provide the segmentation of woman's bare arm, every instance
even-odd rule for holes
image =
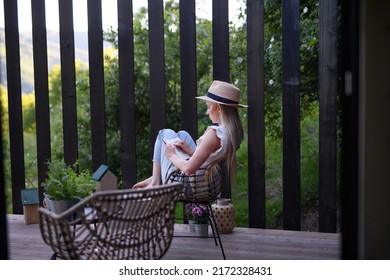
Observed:
[[[187,175],[190,175],[195,173],[207,159],[212,153],[219,149],[221,145],[220,140],[217,136],[215,129],[208,129],[204,134],[203,138],[201,142],[190,159],[185,161],[176,155],[175,148],[171,145],[165,145],[165,155],[176,167],[182,171]]]

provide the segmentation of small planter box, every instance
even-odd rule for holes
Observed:
[[[39,203],[38,189],[22,189],[21,192],[21,197],[23,208],[24,216],[24,220],[25,224],[38,224],[39,222],[39,215],[38,211]]]

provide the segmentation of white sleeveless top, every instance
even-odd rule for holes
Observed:
[[[214,129],[218,138],[220,139],[221,145],[219,149],[212,153],[209,157],[196,172],[195,174],[189,176],[185,175],[182,171],[176,170],[170,175],[168,177],[167,183],[181,182],[184,186],[183,190],[180,195],[180,198],[185,200],[192,201],[204,201],[214,199],[220,195],[221,189],[221,184],[220,182],[221,178],[219,173],[211,177],[212,182],[208,182],[210,178],[206,178],[206,170],[209,165],[219,160],[225,156],[227,149],[227,136],[225,127],[221,126],[213,126],[208,127],[208,129]],[[197,146],[201,143],[203,136],[197,140]]]
[[[210,125],[206,131],[209,129],[214,129],[216,132],[217,137],[219,138],[221,143],[221,147],[210,155],[207,159],[202,165],[201,168],[204,168],[208,166],[212,163],[219,160],[226,154],[227,148],[227,136],[225,127],[220,125],[221,126],[212,125],[211,127]],[[197,146],[201,143],[203,136],[201,136],[197,141]]]

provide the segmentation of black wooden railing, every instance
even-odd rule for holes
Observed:
[[[337,0],[319,0],[319,102],[320,106],[319,181],[319,217],[320,231],[336,232],[336,146],[337,46]],[[299,96],[300,90],[299,15],[299,0],[282,0],[283,44],[283,149],[284,229],[300,230],[300,117]],[[249,227],[265,227],[265,140],[264,129],[264,0],[247,0],[247,58],[248,142],[248,163]],[[134,53],[132,21],[132,0],[118,0],[118,37],[122,178],[124,187],[130,187],[136,180],[134,93]],[[20,194],[25,182],[21,96],[21,86],[17,0],[4,0],[7,74],[8,82],[10,143],[13,209],[13,213],[22,213]],[[36,102],[36,124],[39,185],[44,180],[47,166],[43,163],[51,157],[49,100],[45,16],[45,0],[33,0],[32,7],[33,43]],[[91,106],[92,162],[95,169],[107,160],[105,137],[102,18],[101,0],[88,0],[88,27]],[[64,145],[65,163],[74,163],[78,156],[76,102],[75,60],[72,1],[59,0],[61,67]],[[180,0],[181,99],[187,110],[182,111],[183,128],[196,137],[197,129],[197,111],[193,99],[197,94],[195,26],[195,1]],[[165,124],[164,32],[163,0],[148,0],[150,62],[151,132],[154,136]],[[228,0],[213,0],[212,28],[213,34],[213,78],[229,81],[229,49]]]

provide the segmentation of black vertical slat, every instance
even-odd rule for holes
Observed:
[[[181,100],[182,108],[186,109],[181,111],[182,128],[190,133],[190,134],[195,140],[197,137],[197,104],[194,97],[197,95],[197,86],[196,63],[196,38],[195,5],[195,1],[181,0],[179,4],[180,18],[180,45],[181,79]]]
[[[229,60],[229,38],[228,15],[228,0],[213,0],[212,5],[212,25],[213,59],[213,80],[219,80],[228,82],[230,81]],[[222,179],[222,188],[221,197],[231,198],[231,192],[230,179],[226,169],[224,169]]]
[[[31,0],[32,16],[33,53],[34,67],[34,77],[35,99],[36,121],[37,158],[38,174],[38,187],[41,188],[41,183],[46,179],[47,166],[46,162],[51,159],[50,125],[49,91],[48,82],[48,68],[47,51],[45,11],[45,0]],[[43,201],[43,191],[39,190],[40,201]]]
[[[342,259],[357,259],[359,254],[358,250],[359,246],[358,234],[359,230],[359,224],[358,220],[359,210],[358,182],[359,166],[359,85],[359,61],[360,45],[359,30],[360,8],[359,1],[349,0],[342,0],[343,23],[342,62],[343,67],[342,72],[344,76],[345,88],[340,98],[342,106],[342,143],[341,176],[341,192],[342,214],[341,218],[342,230]]]
[[[299,0],[282,0],[282,36],[283,40],[282,45],[282,64],[283,72],[282,77],[283,81],[283,213],[284,229],[291,230],[300,230],[300,134],[300,94],[299,90],[300,80],[300,66],[299,15]]]
[[[3,141],[0,141],[0,237],[1,235],[0,242],[0,260],[8,260],[9,257],[8,252],[8,234],[6,214],[6,210],[7,206],[6,205],[5,180],[4,155]],[[0,139],[3,139],[3,126],[2,128],[3,120],[3,115],[2,106],[0,106]],[[0,82],[3,76],[0,69]],[[4,94],[3,93],[1,87],[0,89],[0,95]],[[0,56],[0,64],[1,66],[2,59]],[[1,105],[1,101],[0,104]]]
[[[319,5],[319,106],[319,116],[320,120],[319,127],[319,231],[324,232],[336,232],[337,228],[336,184],[337,168],[336,148],[337,130],[337,0],[320,0]]]
[[[213,78],[216,80],[220,80],[228,82],[230,81],[229,60],[229,32],[228,19],[229,21],[228,12],[228,0],[213,0],[212,5],[212,25],[213,59]]]
[[[121,152],[122,174],[122,184],[123,188],[130,188],[137,182],[136,163],[136,141],[135,110],[134,74],[134,53],[133,30],[133,20],[132,1],[126,0],[118,0],[118,39],[119,73],[120,122],[121,132]]]
[[[248,195],[249,227],[266,228],[265,209],[265,139],[264,116],[264,0],[247,0],[247,60],[248,62],[247,69],[248,115]]]
[[[87,4],[88,10],[88,35],[89,57],[90,96],[91,112],[92,164],[92,170],[97,170],[101,164],[106,164],[107,160],[106,145],[105,103],[104,90],[104,74],[103,51],[102,11],[101,0],[88,0]]]
[[[66,164],[73,164],[77,161],[78,155],[77,117],[76,100],[76,89],[75,66],[74,40],[73,19],[73,12],[72,1],[64,0],[59,0],[60,40],[61,64],[61,74],[63,117],[64,159]]]
[[[12,181],[12,190],[13,212],[15,214],[22,214],[23,210],[21,202],[21,191],[25,186],[24,148],[23,133],[22,105],[21,96],[20,52],[19,45],[18,15],[17,10],[17,1],[11,0],[4,0],[4,7],[5,36],[6,46],[7,79],[8,95],[9,124],[10,142],[11,173]]]
[[[148,0],[149,32],[149,46],[150,68],[150,92],[151,114],[151,139],[153,144],[158,131],[166,126],[166,119],[165,115],[166,111],[165,90],[165,70],[164,47],[164,25],[163,4],[163,0]]]
[[[357,245],[357,173],[358,123],[357,113],[358,97],[357,79],[358,69],[358,39],[357,32],[349,32],[358,30],[358,5],[352,1],[344,0],[345,7],[344,49],[345,67],[344,71],[352,75],[352,92],[343,96],[344,121],[343,126],[343,145],[342,166],[343,204],[342,228],[343,234],[343,258],[355,258]],[[21,213],[20,190],[24,185],[24,166],[23,145],[23,138],[21,109],[15,111],[22,103],[18,101],[21,96],[20,65],[16,1],[4,0],[7,67],[10,118],[11,156],[11,164],[12,186],[14,205],[14,213]],[[71,163],[77,158],[77,135],[75,82],[72,6],[71,1],[60,0],[60,28],[63,100],[64,108],[64,144],[66,162]],[[41,15],[41,2],[34,1],[33,10],[33,34],[34,46],[44,47],[42,41],[45,36],[41,24],[45,20],[37,18]],[[224,56],[220,52],[214,51],[214,78],[229,80],[228,54]],[[44,134],[42,128],[46,118],[38,111],[45,112],[44,104],[39,104],[37,108],[37,127],[41,122],[41,128],[37,128],[37,134],[41,135],[38,142],[38,156],[51,155],[47,144],[42,144],[48,150],[44,152],[44,148],[40,148],[42,141],[50,133]],[[44,63],[38,58],[40,54],[34,50],[35,88],[45,88],[45,80],[42,73],[45,69],[37,66]],[[250,106],[260,101],[250,94],[250,87],[258,83],[251,83],[252,78],[248,74],[248,102]],[[226,12],[218,7],[222,1],[215,1],[213,8],[216,19]],[[295,84],[290,84],[284,78],[284,95],[288,94],[285,88],[294,88]],[[223,48],[221,41],[213,38],[213,48]],[[154,108],[161,108],[161,103],[153,97]],[[154,23],[154,35],[159,26],[162,31],[162,20],[159,25]],[[285,189],[291,187],[290,181],[285,180]],[[250,108],[247,114],[259,114],[255,108],[252,112]],[[213,32],[216,37],[221,36],[222,32],[216,32],[213,27]],[[157,116],[153,119],[165,122],[165,117],[161,118]],[[227,67],[222,67],[221,61],[227,61]],[[295,197],[286,193],[288,201]],[[37,99],[41,103],[44,99],[41,94]],[[285,32],[283,38],[289,38],[289,32]],[[284,63],[291,63],[285,59],[288,55],[284,53]],[[151,1],[151,7],[156,7],[155,1]],[[214,19],[215,28],[220,20]],[[285,46],[295,47],[286,41]],[[163,62],[163,54],[158,56]],[[151,90],[155,80],[151,80]],[[20,211],[15,211],[15,207],[20,207]],[[287,29],[289,24],[283,24]],[[162,44],[153,50],[161,48]],[[300,185],[293,182],[293,186]],[[249,34],[248,41],[252,40]],[[159,68],[154,65],[154,70]],[[255,136],[251,140],[256,141]],[[151,16],[152,21],[156,18]],[[45,50],[41,55],[45,55]],[[165,79],[163,84],[165,89]],[[121,118],[125,115],[121,113]],[[19,131],[19,135],[14,133]],[[292,151],[290,155],[296,153]]]

